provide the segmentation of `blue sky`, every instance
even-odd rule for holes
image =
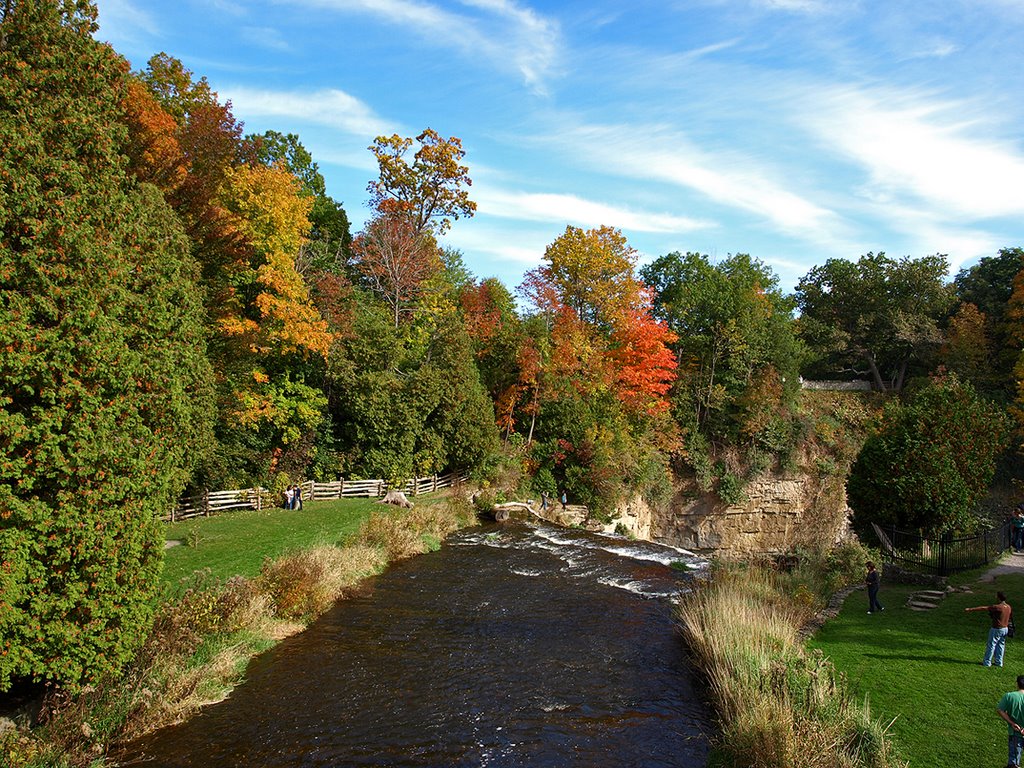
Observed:
[[[456,222],[444,242],[463,251],[467,266],[479,277],[497,276],[513,290],[566,226],[618,226],[645,261],[675,250],[704,252],[716,258],[745,251],[770,265],[787,291],[815,264],[884,249],[890,256],[948,254],[954,271],[1006,246],[1024,246],[1024,4],[1018,0],[699,0],[530,2],[521,0],[99,0],[99,38],[108,41],[138,69],[156,52],[165,51],[208,80],[250,132],[296,132],[318,162],[331,196],[343,202],[357,232],[368,217],[366,184],[377,175],[369,144],[379,134],[414,136],[427,127],[463,140],[478,215]]]

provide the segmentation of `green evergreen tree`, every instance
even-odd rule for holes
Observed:
[[[209,433],[208,375],[195,266],[181,225],[156,188],[136,183],[126,172],[122,107],[128,67],[109,47],[94,41],[96,9],[84,0],[14,0],[5,4],[0,30],[0,236],[0,691],[17,679],[50,680],[72,688],[118,669],[131,655],[146,631],[161,558],[161,531],[155,516],[166,511],[180,492]]]

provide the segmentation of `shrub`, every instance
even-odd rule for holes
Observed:
[[[352,585],[360,579],[379,571],[385,563],[379,549],[362,546],[341,548],[322,546],[294,553],[264,564],[258,582],[260,588],[272,600],[277,616],[286,619],[309,622],[324,612],[342,595],[344,588]]]
[[[737,505],[743,502],[746,497],[743,481],[735,475],[728,471],[724,471],[718,482],[717,495],[723,503],[729,506]]]

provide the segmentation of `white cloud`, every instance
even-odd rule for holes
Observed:
[[[104,40],[136,40],[140,32],[150,36],[157,35],[161,28],[151,15],[140,9],[130,0],[104,0],[99,15],[100,28],[97,36]]]
[[[291,47],[278,30],[272,28],[262,27],[243,27],[241,31],[242,38],[248,42],[261,47],[273,50],[284,51],[289,51]]]
[[[230,15],[239,17],[247,15],[247,11],[245,7],[239,3],[228,0],[212,0],[212,6],[221,11]]]
[[[620,229],[643,232],[682,233],[713,226],[711,223],[667,213],[654,213],[637,211],[583,199],[575,195],[568,194],[509,192],[483,188],[477,185],[474,196],[478,204],[478,213],[505,218],[562,223],[586,227],[613,226]]]
[[[465,14],[455,13],[431,4],[414,0],[286,0],[306,7],[341,11],[366,13],[377,16],[393,24],[409,28],[432,43],[450,46],[475,62],[485,58],[498,69],[515,69],[529,87],[539,92],[544,91],[546,79],[551,75],[557,64],[560,45],[560,31],[557,23],[509,0],[460,0],[472,12]]]
[[[961,47],[953,42],[942,39],[935,39],[929,41],[912,53],[909,58],[944,58],[960,51]]]
[[[638,180],[659,181],[691,190],[721,205],[746,211],[765,218],[788,234],[818,241],[833,241],[843,224],[835,213],[786,188],[760,169],[753,158],[699,149],[679,132],[652,127],[636,126],[582,126],[567,132],[561,139],[569,143],[564,149],[582,154],[593,167],[615,172]]]
[[[971,118],[971,105],[964,102],[929,101],[915,94],[840,88],[820,92],[809,98],[802,121],[825,145],[863,167],[869,173],[865,196],[880,202],[912,202],[961,221],[1024,214],[1024,155],[1012,144],[988,137],[984,117]]]
[[[397,129],[392,123],[375,114],[370,107],[358,99],[338,89],[327,89],[304,92],[275,91],[238,86],[221,88],[220,95],[232,102],[234,114],[244,118],[255,116],[266,117],[283,117],[310,122],[326,126],[370,140],[377,135],[394,133]]]
[[[900,251],[889,254],[894,256],[911,255],[916,257],[940,253],[948,256],[951,274],[955,274],[963,264],[983,256],[991,256],[1007,244],[990,232],[953,222],[941,214],[923,208],[900,204],[887,204],[878,208],[876,212],[879,218],[885,218],[887,227],[904,236],[904,243]],[[870,250],[893,250],[874,243],[864,243],[858,252]]]
[[[472,224],[455,228],[446,235],[446,243],[461,250],[473,263],[472,270],[482,277],[496,275],[504,279],[509,275],[521,275],[523,271],[539,265],[547,247],[563,230],[555,227],[550,230],[537,230],[518,226],[513,229],[487,226],[484,222],[474,220]]]
[[[777,10],[801,12],[819,12],[823,10],[827,7],[826,3],[822,0],[757,0],[757,4],[771,10]]]

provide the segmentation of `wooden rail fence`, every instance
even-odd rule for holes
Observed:
[[[399,490],[409,495],[415,496],[447,488],[469,479],[465,474],[450,473],[442,476],[437,475],[409,480],[404,484],[393,488],[385,481],[380,479],[352,480],[341,479],[328,482],[307,481],[300,484],[303,502],[351,497],[381,498],[390,490]],[[161,519],[172,522],[199,516],[206,516],[232,510],[281,508],[283,501],[282,495],[261,487],[243,489],[208,491],[180,499],[178,505]]]

